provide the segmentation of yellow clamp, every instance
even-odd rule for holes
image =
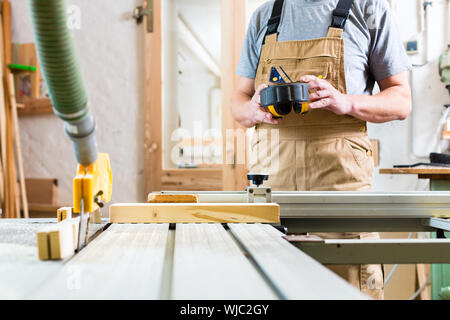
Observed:
[[[100,207],[94,201],[96,197],[101,198],[105,203],[110,202],[112,190],[112,176],[109,157],[109,154],[100,153],[97,160],[92,165],[85,166],[78,164],[77,173],[73,181],[73,212],[80,213],[81,199],[84,199],[84,213],[91,212]]]

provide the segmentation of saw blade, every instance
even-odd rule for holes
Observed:
[[[90,216],[89,213],[85,213],[84,210],[84,199],[81,199],[80,206],[79,224],[78,241],[77,252],[81,250],[87,243],[88,237],[88,232]]]

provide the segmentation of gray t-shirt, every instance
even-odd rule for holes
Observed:
[[[345,27],[344,35],[345,51],[345,71],[348,94],[371,94],[374,86],[375,81],[381,80],[409,69],[410,65],[395,22],[386,0],[355,0]],[[325,37],[331,22],[332,11],[336,8],[338,0],[285,0],[279,31],[278,41],[303,40]],[[247,33],[237,70],[239,76],[255,79],[262,42],[266,32],[268,20],[272,12],[274,0],[271,0],[259,7],[252,16]]]

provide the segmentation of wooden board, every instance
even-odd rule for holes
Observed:
[[[198,203],[198,196],[194,194],[179,194],[175,195],[171,194],[149,194],[148,197],[148,202],[151,203]]]
[[[110,206],[110,221],[113,223],[210,223],[214,222],[219,223],[234,223],[238,222],[247,223],[279,223],[279,205],[262,203],[255,204],[219,203],[209,204],[205,203],[189,204],[152,204],[144,203],[128,204],[114,204]]]
[[[38,69],[35,71],[25,71],[13,70],[15,76],[16,96],[18,102],[23,102],[29,99],[36,99],[40,98],[40,72],[37,54],[34,43],[26,43],[22,44],[13,44],[14,59],[13,63],[29,66],[33,66]]]
[[[237,83],[237,76],[235,72],[241,53],[242,46],[245,38],[247,22],[246,19],[246,1],[238,0],[221,0],[222,47],[221,58],[221,70],[222,122],[223,148],[223,190],[244,190],[248,183],[247,176],[246,157],[246,141],[241,142],[234,139],[227,145],[226,134],[227,130],[240,130],[244,132],[246,129],[239,125],[232,117],[230,109],[231,98]],[[238,163],[233,164],[233,157]],[[241,152],[237,153],[238,149]]]
[[[222,190],[222,169],[175,169],[173,170],[163,170],[161,178],[161,190],[180,191],[199,191]]]
[[[377,167],[379,166],[379,140],[375,139],[371,139],[370,141],[372,145],[372,155],[374,162],[374,166]]]
[[[30,296],[30,292],[39,292],[41,285],[53,276],[63,266],[63,261],[40,261],[37,256],[36,241],[36,232],[47,226],[52,226],[56,224],[56,218],[52,219],[0,219],[0,282],[1,286],[0,295],[0,299],[23,299]],[[104,225],[91,225],[89,229],[89,235],[90,239],[98,234],[99,230],[103,229]]]
[[[171,299],[192,299],[196,300],[221,299],[243,299],[247,300],[260,299],[276,299],[277,297],[275,293],[259,274],[237,245],[230,235],[221,224],[177,224],[176,228],[174,264]]]
[[[293,246],[281,237],[284,235],[270,225],[256,224],[228,224],[232,233],[265,274],[272,282],[282,296],[287,299],[367,299],[367,297],[361,293],[341,278],[304,253]]]
[[[39,98],[37,99],[28,99],[22,102],[23,106],[23,108],[18,108],[18,113],[19,117],[22,116],[34,115],[39,114],[53,114],[53,109],[51,100],[48,98]]]
[[[156,299],[160,298],[164,260],[169,228],[169,224],[152,224],[150,225],[112,225],[69,261],[44,284],[28,298],[37,299]]]
[[[73,208],[71,207],[62,207],[57,210],[57,221],[60,222],[67,219],[71,219],[72,217],[72,212]]]
[[[6,80],[6,86],[8,90],[12,119],[13,131],[15,143],[16,157],[17,168],[19,176],[19,187],[17,193],[20,197],[22,199],[21,206],[23,213],[23,218],[29,218],[28,204],[23,164],[22,151],[20,140],[20,135],[18,119],[17,112],[16,99],[14,91],[14,81],[13,76],[11,73]],[[20,218],[20,214],[16,217]],[[20,205],[18,205],[19,212]]]
[[[450,167],[430,167],[420,166],[422,167],[410,168],[384,168],[379,170],[380,174],[417,174],[423,175],[421,174],[428,175],[450,175]]]
[[[63,221],[51,226],[46,227],[36,233],[38,256],[40,260],[61,260],[66,259],[73,255],[77,246],[78,232],[78,227],[79,219],[67,219]]]
[[[153,33],[147,33],[147,16],[141,25],[144,39],[143,52],[144,61],[143,65],[144,77],[144,164],[145,186],[145,194],[155,191],[160,191],[162,183],[161,179],[163,167],[162,164],[162,70],[162,24],[161,17],[162,7],[161,0],[153,0]]]
[[[48,238],[50,253],[50,260],[59,260],[66,259],[72,256],[75,252],[78,236],[78,219],[69,219],[58,223],[54,230],[50,230],[48,233]]]

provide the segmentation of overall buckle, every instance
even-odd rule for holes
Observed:
[[[338,8],[333,11],[333,13],[331,27],[333,28],[337,28],[344,29],[345,25],[346,22],[350,14],[351,13],[347,10],[343,10]]]

